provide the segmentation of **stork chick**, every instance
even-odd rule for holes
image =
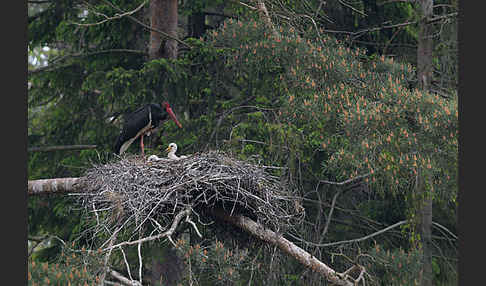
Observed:
[[[177,160],[181,159],[186,158],[188,157],[184,155],[179,156],[175,155],[176,151],[177,151],[177,147],[176,143],[170,143],[166,150],[168,153],[168,158],[173,160]]]

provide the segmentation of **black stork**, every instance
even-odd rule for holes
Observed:
[[[139,108],[127,116],[126,118],[121,132],[117,139],[115,146],[115,152],[120,155],[124,153],[132,143],[135,140],[140,136],[140,143],[142,156],[144,156],[144,148],[143,139],[144,135],[150,136],[161,124],[161,123],[170,118],[182,129],[182,126],[177,119],[168,102],[163,102],[162,107],[158,104],[153,103],[147,104]]]

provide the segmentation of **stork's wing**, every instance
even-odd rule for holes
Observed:
[[[115,147],[115,153],[121,154],[129,147],[131,143],[145,131],[150,127],[149,109],[148,104],[136,110],[132,113],[128,115],[125,119],[122,130],[119,135],[116,142]]]

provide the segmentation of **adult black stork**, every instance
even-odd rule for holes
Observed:
[[[140,136],[140,143],[142,156],[144,156],[144,148],[143,139],[144,135],[150,136],[162,123],[170,117],[181,129],[182,126],[177,119],[168,102],[162,102],[162,108],[159,104],[151,103],[139,108],[127,116],[126,118],[121,132],[117,139],[115,146],[115,152],[120,155],[124,153],[132,143],[135,140]]]

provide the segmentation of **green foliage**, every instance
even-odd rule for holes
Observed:
[[[385,249],[377,243],[368,253],[372,258],[367,262],[365,264],[369,272],[375,276],[380,277],[380,283],[372,283],[372,285],[419,285],[419,279],[421,268],[421,254],[419,250],[404,251],[403,249]]]
[[[199,285],[233,285],[243,283],[243,277],[246,277],[247,272],[252,262],[248,254],[248,250],[230,249],[226,248],[222,242],[216,240],[214,243],[206,247],[202,247],[198,244],[191,246],[182,240],[177,241],[178,249],[184,253],[184,265],[193,269],[189,276],[184,278],[184,283],[190,284],[195,282]]]
[[[30,260],[28,264],[27,281],[29,286],[42,285],[93,285],[99,283],[99,273],[101,257],[96,253],[90,253],[86,251],[74,252],[67,247],[65,247],[56,261],[51,263],[47,262],[36,262],[36,260]]]

